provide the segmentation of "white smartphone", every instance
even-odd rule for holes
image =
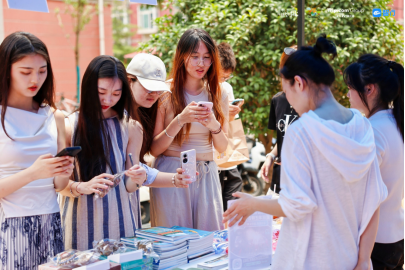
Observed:
[[[180,156],[181,164],[181,168],[185,170],[185,171],[183,174],[191,176],[190,181],[195,182],[196,180],[196,150],[194,149],[186,151],[182,152],[181,152]]]
[[[196,106],[200,106],[207,107],[211,110],[212,110],[213,104],[212,102],[202,101],[200,101],[196,104],[199,104]]]

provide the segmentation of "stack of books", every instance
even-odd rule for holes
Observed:
[[[188,261],[188,240],[199,239],[200,237],[198,233],[189,231],[183,231],[171,228],[159,227],[153,227],[155,228],[142,229],[136,230],[136,238],[122,238],[121,241],[129,246],[129,242],[135,243],[135,240],[153,240],[153,249],[159,256],[159,260],[154,263],[153,270],[170,269],[175,267],[178,265],[186,264]]]
[[[174,244],[160,241],[153,240],[153,251],[159,255],[159,260],[154,262],[153,269],[169,269],[173,266],[187,263],[187,241],[184,241],[178,244]],[[138,237],[127,237],[121,238],[121,242],[123,242],[127,247],[131,247],[136,248],[136,242],[143,240],[150,240],[150,239]]]
[[[188,240],[188,248],[187,253],[188,261],[191,262],[194,260],[203,258],[214,254],[213,242],[214,236],[214,232],[206,231],[195,229],[188,228],[177,226],[173,226],[172,229],[176,229],[185,233],[194,233],[198,234],[199,238],[197,239],[192,239]]]

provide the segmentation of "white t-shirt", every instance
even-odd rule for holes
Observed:
[[[235,99],[234,96],[233,90],[232,86],[228,83],[226,82],[222,82],[224,83],[221,83],[223,88],[226,90],[228,97],[228,101],[231,102]],[[229,170],[237,168],[237,166],[231,166],[233,167],[225,168],[218,167],[219,170]],[[236,115],[235,118],[238,118],[239,116],[240,115]]]
[[[303,114],[299,120],[292,123],[285,135],[281,157],[284,161],[281,172],[281,188],[279,203],[285,214],[271,270],[302,270],[325,269],[335,270],[354,269],[358,261],[358,253],[360,238],[377,208],[387,196],[387,190],[381,178],[375,147],[373,132],[370,122],[356,110],[351,110],[354,114],[352,119],[345,125],[332,120],[323,120],[312,111]]]
[[[404,144],[400,133],[396,125],[395,119],[391,110],[384,110],[378,112],[369,118],[374,131],[375,142],[376,146],[376,151],[382,178],[388,190],[388,198],[380,205],[380,212],[379,225],[376,242],[381,243],[394,243],[404,239],[404,210],[402,207],[402,200],[404,197]]]

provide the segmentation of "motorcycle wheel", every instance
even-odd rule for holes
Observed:
[[[242,188],[242,192],[255,196],[259,196],[263,194],[263,186],[261,181],[255,175],[243,174],[242,175],[243,184]]]
[[[141,205],[141,216],[142,224],[146,224],[150,222],[150,205],[149,201],[145,202],[142,202]]]

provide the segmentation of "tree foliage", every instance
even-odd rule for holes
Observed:
[[[64,13],[70,15],[72,19],[73,23],[73,30],[75,38],[73,48],[75,56],[76,69],[77,83],[77,96],[76,96],[78,103],[80,96],[80,68],[79,64],[80,60],[80,37],[81,33],[86,25],[90,22],[93,17],[97,14],[93,5],[89,3],[89,0],[64,0],[65,6]],[[58,19],[59,26],[65,31],[63,23],[60,14],[60,10],[55,8],[55,13]],[[65,34],[66,38],[69,39],[71,35]]]
[[[130,24],[129,21],[125,23],[124,17],[128,18],[131,13],[127,3],[124,1],[120,1],[116,0],[112,2],[112,9],[113,36],[114,44],[113,46],[114,56],[124,62],[124,56],[137,50],[131,44],[130,40],[134,33],[135,25]]]
[[[149,41],[141,46],[140,50],[156,48],[156,50],[170,71],[172,67],[172,60],[178,40],[185,30],[192,28],[204,28],[219,43],[224,41],[232,44],[237,60],[237,67],[234,73],[234,77],[230,82],[234,89],[235,97],[246,99],[241,115],[246,130],[260,139],[266,146],[270,145],[271,136],[267,136],[267,123],[271,97],[276,93],[281,90],[278,76],[278,68],[281,54],[284,48],[296,44],[297,28],[297,18],[295,14],[296,0],[203,0],[169,0],[162,5],[169,9],[176,6],[177,13],[161,17],[156,20],[159,30]],[[343,81],[342,72],[348,65],[356,60],[363,53],[373,53],[403,63],[403,26],[399,25],[393,17],[387,17],[373,18],[372,13],[373,8],[389,9],[393,1],[383,0],[367,1],[331,0],[306,0],[306,7],[310,7],[305,16],[305,35],[306,43],[310,45],[314,44],[319,34],[324,33],[337,44],[338,56],[330,62],[336,71],[336,81],[334,85],[334,93],[338,101],[348,107],[348,101],[346,97],[347,88]]]

